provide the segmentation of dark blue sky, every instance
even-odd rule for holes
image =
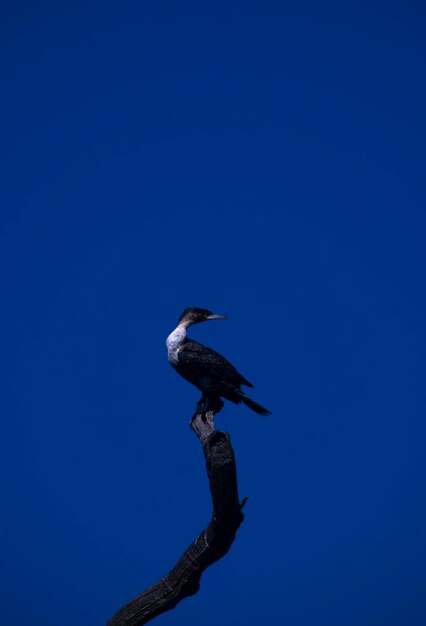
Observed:
[[[274,412],[263,419],[243,407],[227,406],[217,419],[218,427],[230,431],[237,458],[241,496],[249,495],[245,522],[230,553],[203,576],[201,592],[155,622],[160,625],[315,626],[419,626],[426,623],[426,521],[425,482],[426,390],[425,202],[426,88],[425,8],[421,2],[180,3],[45,2],[2,2],[0,20],[2,66],[0,227],[2,478],[0,623],[21,626],[102,626],[121,605],[165,574],[210,518],[210,500],[200,444],[187,426],[199,394],[168,367],[164,341],[185,306],[203,306],[231,318],[193,328],[192,336],[224,353],[256,387],[251,395]]]

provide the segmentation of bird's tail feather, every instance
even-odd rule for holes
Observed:
[[[272,413],[267,409],[262,406],[246,396],[242,394],[241,394],[240,398],[243,403],[248,407],[257,413],[264,416],[269,415]]]

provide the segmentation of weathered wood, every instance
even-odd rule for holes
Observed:
[[[208,567],[227,553],[235,539],[236,533],[244,518],[241,510],[245,502],[239,503],[235,459],[228,433],[215,430],[213,413],[211,412],[196,414],[192,420],[190,425],[199,438],[203,446],[213,506],[213,514],[210,523],[187,549],[170,572],[158,582],[143,592],[118,611],[109,621],[107,626],[141,626],[162,613],[175,607],[183,599],[199,591],[201,575]]]

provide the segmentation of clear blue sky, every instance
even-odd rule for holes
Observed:
[[[426,466],[425,123],[426,11],[422,2],[213,2],[5,2],[0,9],[2,79],[0,225],[2,479],[0,623],[18,626],[102,626],[121,605],[165,574],[210,518],[211,506],[200,444],[187,426],[199,393],[168,367],[164,341],[185,306],[199,306],[230,315],[229,321],[195,326],[191,336],[221,351],[256,385],[251,396],[274,412],[264,419],[243,407],[227,406],[217,419],[218,427],[230,431],[237,458],[241,497],[247,494],[246,520],[229,555],[204,574],[200,593],[155,621],[158,625],[307,626],[423,626],[426,622]]]

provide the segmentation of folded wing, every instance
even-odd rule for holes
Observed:
[[[254,387],[248,380],[244,378],[230,362],[217,352],[192,340],[187,340],[179,350],[178,361],[185,373],[185,377],[189,379],[193,376],[197,379],[206,377],[211,378],[216,378],[218,382],[226,383],[233,386],[245,385],[249,387]]]

